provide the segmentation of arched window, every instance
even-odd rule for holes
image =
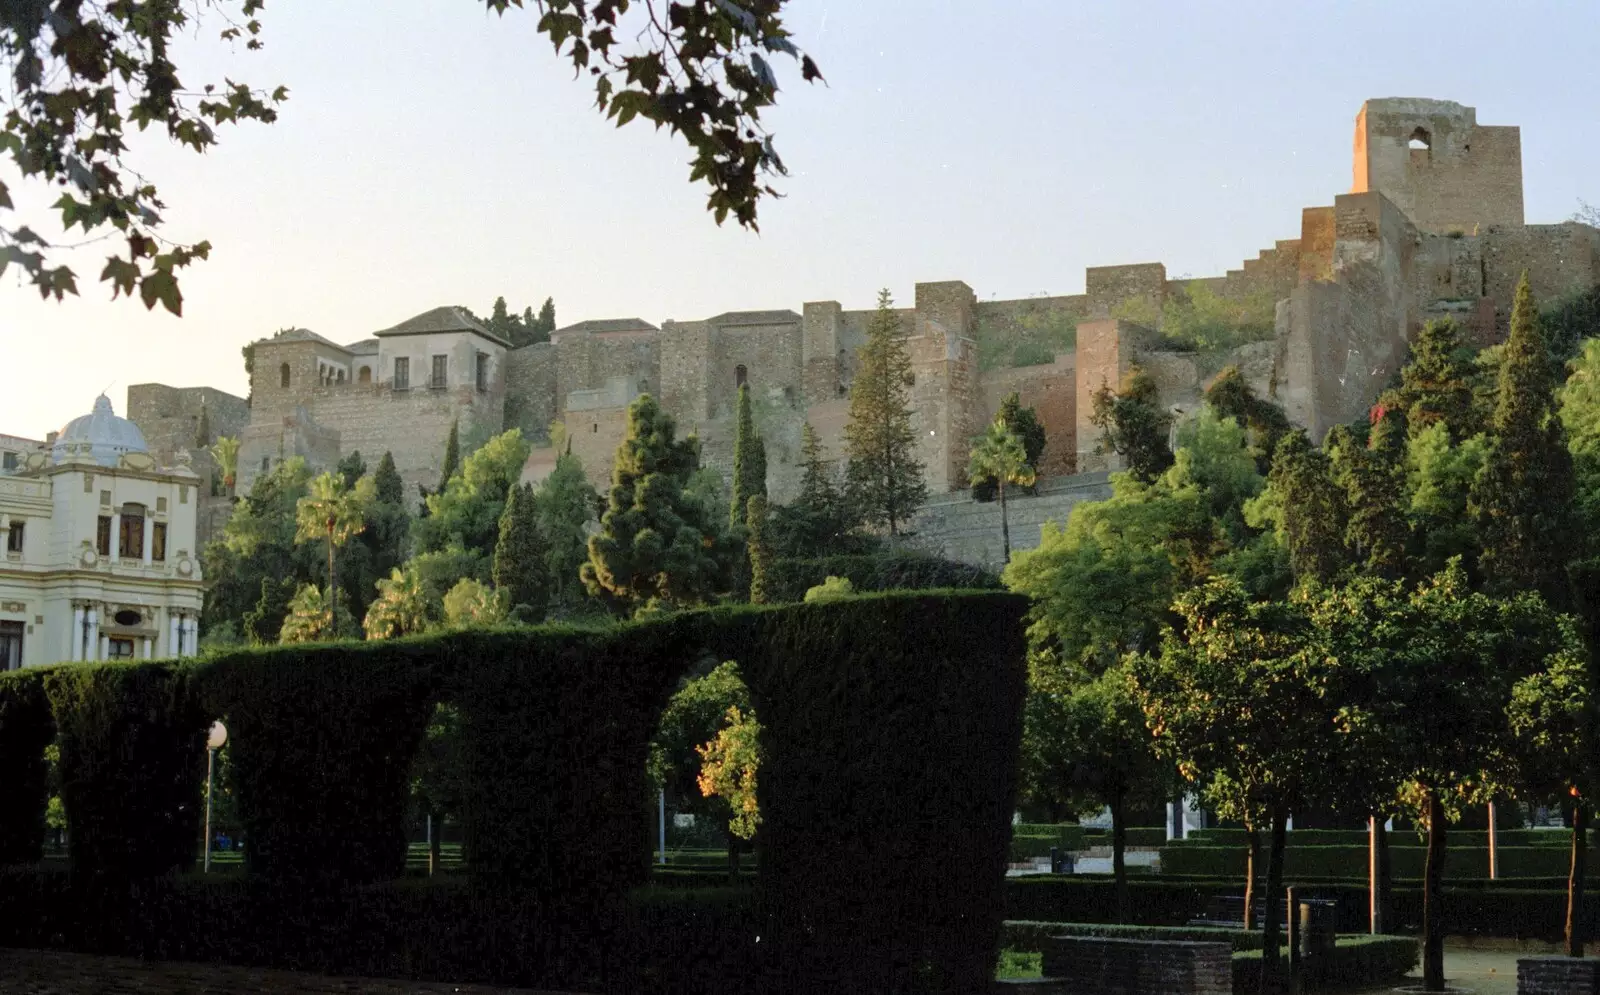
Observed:
[[[289,364],[285,362],[280,367],[280,386],[287,389],[291,384],[291,370]]]
[[[336,383],[344,383],[346,379],[346,371],[340,368],[336,373]]]
[[[1419,126],[1413,132],[1407,145],[1412,151],[1431,151],[1431,134],[1424,128]]]
[[[358,376],[360,384],[370,384],[372,377],[371,367],[367,366],[362,366],[359,371]]]
[[[145,508],[142,504],[128,503],[121,510],[119,545],[120,555],[125,558],[143,558],[145,541]]]
[[[741,364],[736,366],[735,373],[735,383],[736,389],[747,385],[748,373],[746,366]]]

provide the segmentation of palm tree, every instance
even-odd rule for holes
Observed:
[[[337,637],[337,588],[335,572],[335,550],[363,531],[366,525],[366,514],[375,497],[375,486],[372,476],[363,477],[353,489],[347,489],[341,476],[325,471],[309,483],[307,496],[298,500],[296,515],[297,530],[296,543],[303,543],[326,539],[328,561],[327,610],[330,614],[330,630]]]
[[[218,438],[209,450],[216,463],[226,494],[231,497],[236,481],[240,440],[236,437],[223,436]]]
[[[369,608],[364,623],[368,639],[381,639],[420,633],[429,627],[429,603],[426,589],[417,571],[395,568],[389,579],[377,581],[379,595]]]
[[[968,475],[986,477],[997,482],[1002,529],[1004,560],[1009,563],[1010,549],[1007,510],[1007,485],[1030,486],[1036,481],[1035,469],[1029,465],[1022,440],[1003,420],[997,419],[990,425],[986,434],[975,439],[969,460]]]

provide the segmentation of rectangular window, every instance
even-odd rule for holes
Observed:
[[[24,541],[24,521],[12,518],[7,540],[7,553],[23,553]]]
[[[111,504],[111,498],[112,492],[109,490],[102,490],[100,493],[100,503],[102,507],[109,507]]]
[[[489,389],[488,384],[488,355],[479,351],[476,355],[476,389],[480,392],[485,392]]]
[[[132,638],[109,638],[108,658],[118,660],[133,659],[135,654],[135,644]]]
[[[111,538],[112,520],[110,516],[103,515],[98,517],[96,544],[97,553],[101,556],[109,556],[111,549]]]
[[[0,455],[0,469],[7,471],[14,471],[19,465],[20,459],[18,453],[8,451]]]
[[[164,562],[166,557],[167,522],[154,522],[152,528],[152,559],[157,562]]]
[[[436,355],[431,357],[431,371],[429,385],[431,389],[444,389],[447,384],[447,371],[448,357],[444,355]]]
[[[25,631],[25,623],[16,621],[0,621],[0,671],[20,669],[22,665],[23,642]]]
[[[92,493],[94,489],[94,478],[92,474],[84,474],[84,493]]]
[[[157,497],[156,509],[157,513],[164,513],[167,511],[168,499],[165,497]]]
[[[404,390],[409,389],[409,357],[395,357],[394,362],[394,372],[392,385],[395,390]]]

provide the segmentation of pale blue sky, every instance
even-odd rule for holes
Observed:
[[[128,383],[208,384],[244,394],[240,345],[291,324],[346,342],[442,303],[485,309],[501,293],[517,308],[554,296],[561,324],[594,317],[697,318],[732,309],[793,307],[828,298],[867,308],[882,285],[908,301],[915,281],[965,279],[983,299],[1081,291],[1084,266],[1162,260],[1172,274],[1215,275],[1298,231],[1300,210],[1348,189],[1354,113],[1369,96],[1450,98],[1478,108],[1480,123],[1522,126],[1527,214],[1534,223],[1564,220],[1582,198],[1600,202],[1600,4],[1592,2],[1117,2],[937,0],[791,0],[789,24],[830,82],[806,87],[789,64],[778,67],[785,89],[769,122],[793,175],[780,183],[787,199],[765,205],[760,236],[711,222],[701,189],[687,184],[684,147],[642,125],[616,130],[592,111],[590,88],[552,55],[527,12],[496,19],[475,0],[271,0],[265,14],[267,49],[254,55],[201,44],[186,83],[223,76],[292,88],[279,123],[224,131],[221,147],[203,158],[149,141],[136,148],[136,164],[163,188],[171,238],[212,240],[214,257],[185,275],[186,318],[150,313],[96,285],[101,246],[79,259],[83,297],[44,304],[12,274],[0,279],[0,431],[39,436],[83,411],[107,384],[120,412]]]

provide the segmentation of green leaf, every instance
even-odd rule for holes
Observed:
[[[182,298],[176,278],[170,271],[156,271],[145,276],[140,282],[140,295],[147,309],[153,309],[156,303],[160,302],[168,311],[176,316],[182,317]]]

